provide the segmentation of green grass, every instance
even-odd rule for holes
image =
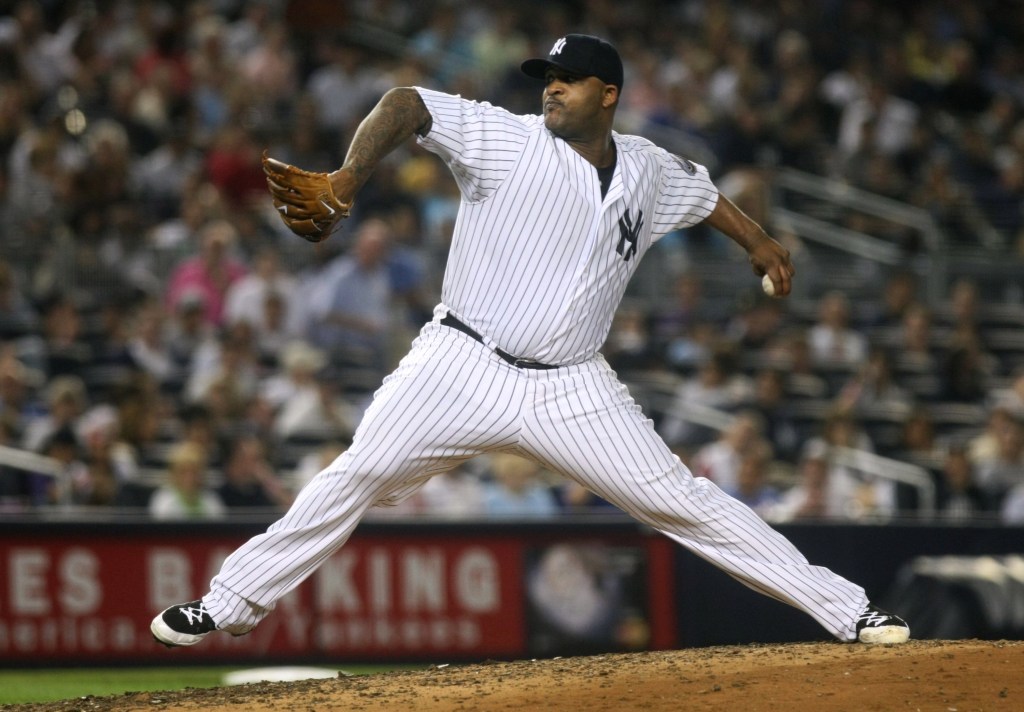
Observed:
[[[105,696],[138,691],[162,691],[221,686],[224,673],[242,669],[246,666],[228,667],[101,669],[76,668],[0,671],[0,704],[15,704],[63,700],[88,696]],[[338,665],[337,669],[353,674],[370,674],[403,668],[400,666],[360,666]],[[316,666],[331,669],[333,665]]]

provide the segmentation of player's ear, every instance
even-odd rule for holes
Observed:
[[[605,86],[602,101],[602,105],[605,109],[613,106],[618,103],[619,92],[618,87],[614,85],[609,84]]]

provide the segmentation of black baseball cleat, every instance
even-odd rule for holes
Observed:
[[[201,600],[174,605],[166,609],[153,620],[150,627],[153,636],[156,641],[170,647],[190,646],[199,642],[210,633],[217,630],[215,623],[205,608]]]
[[[910,636],[910,630],[908,624],[898,616],[888,613],[869,603],[859,615],[856,623],[857,639],[860,643],[873,644],[897,644],[906,642]]]

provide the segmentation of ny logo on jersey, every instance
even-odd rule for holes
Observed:
[[[566,44],[566,38],[562,37],[555,42],[552,48],[549,53],[549,55],[557,55],[561,53],[564,48]]]
[[[618,222],[620,231],[620,238],[617,245],[616,250],[618,254],[623,256],[624,261],[628,262],[631,257],[635,256],[637,249],[637,240],[641,229],[643,225],[643,211],[638,209],[638,214],[636,219],[635,226],[627,210]],[[630,244],[626,248],[626,242]]]

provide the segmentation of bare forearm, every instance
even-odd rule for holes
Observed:
[[[738,207],[724,195],[720,195],[715,208],[705,222],[710,226],[723,233],[749,252],[755,244],[768,237],[763,228],[750,218]]]
[[[795,272],[789,253],[781,244],[769,236],[763,228],[723,195],[720,195],[715,208],[706,220],[709,225],[723,233],[745,249],[754,273],[760,276],[767,274],[772,281],[775,295],[780,297],[789,294],[791,289],[791,278]]]
[[[355,192],[364,184],[381,160],[414,134],[424,135],[430,130],[431,117],[417,90],[410,88],[396,88],[388,91],[360,124],[349,147],[342,169],[335,173],[347,173],[352,184],[345,187]]]

